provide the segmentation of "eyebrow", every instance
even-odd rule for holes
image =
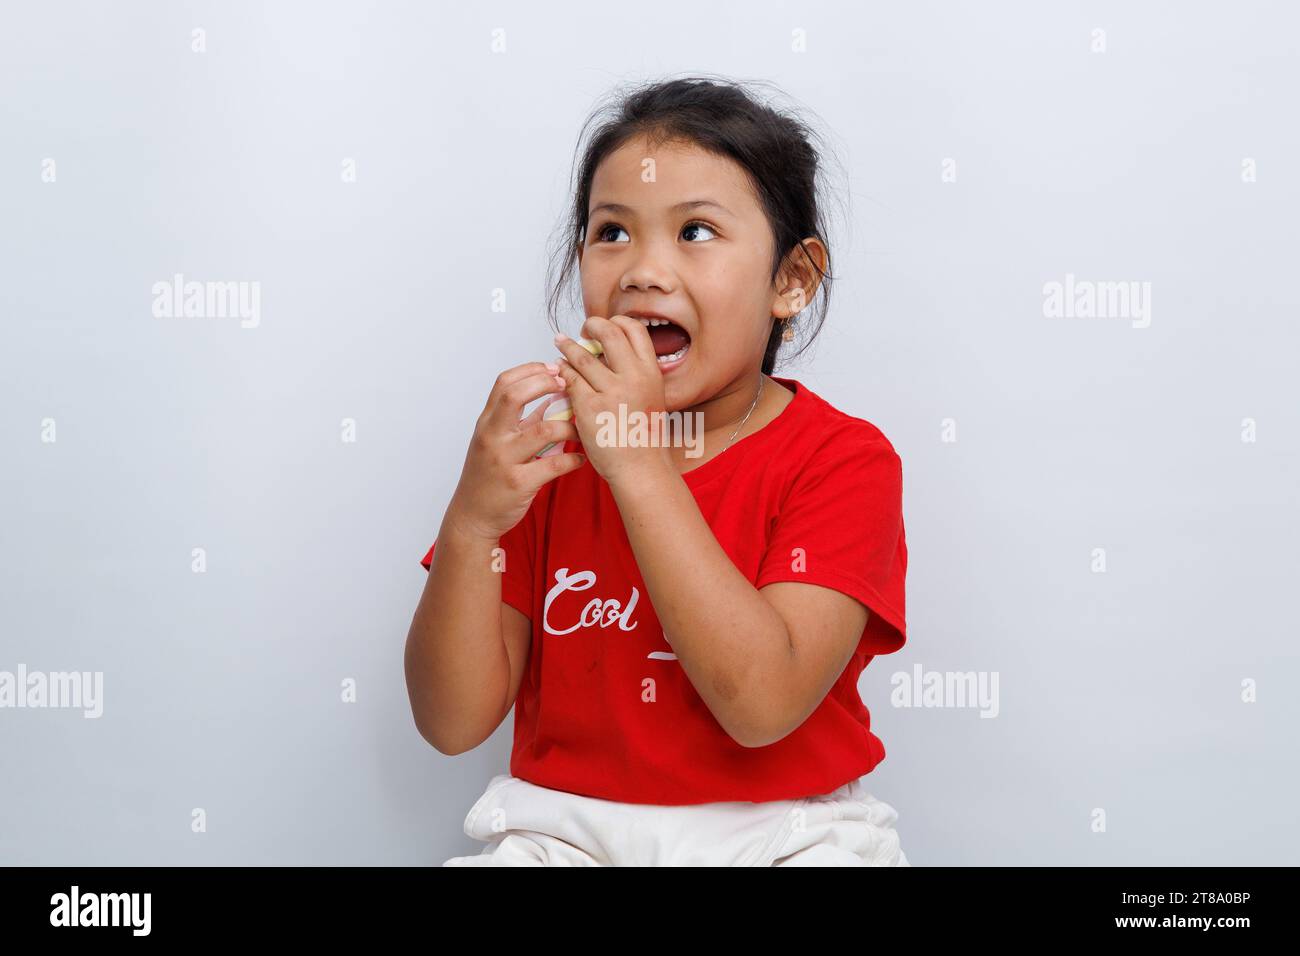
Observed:
[[[670,208],[670,212],[681,212],[703,207],[713,207],[728,215],[734,215],[726,207],[711,199],[700,199],[678,203]],[[620,215],[635,215],[634,209],[625,205],[616,203],[602,203],[590,209],[588,221],[600,211],[607,211]]]

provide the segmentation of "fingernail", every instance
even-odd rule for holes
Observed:
[[[555,380],[558,386],[563,389],[567,387],[567,382],[562,376],[555,376]]]
[[[555,335],[554,340],[557,343],[568,340],[570,338],[562,332]]]
[[[549,362],[545,363],[545,367],[550,374],[554,375],[558,375],[559,367],[556,363]]]

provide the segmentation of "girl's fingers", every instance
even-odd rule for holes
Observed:
[[[657,367],[657,360],[653,343],[649,335],[647,327],[638,320],[624,315],[614,315],[610,320],[621,328],[632,351],[643,363],[649,362]]]
[[[588,380],[581,374],[565,359],[560,362],[560,376],[566,383],[566,394],[572,404],[580,397],[587,398],[596,391]],[[595,361],[581,346],[575,346],[580,353]],[[602,365],[601,370],[609,375],[609,370]]]
[[[548,364],[554,364],[536,361],[525,363],[506,370],[500,373],[494,383],[489,397],[495,397],[500,390],[518,380],[540,372],[548,372]]]
[[[519,421],[518,427],[521,433],[544,419],[546,413],[555,403],[564,399],[563,394],[557,394],[548,401],[539,402],[536,408],[525,417]],[[562,386],[557,381],[554,390],[558,393],[562,390]]]
[[[635,365],[636,355],[628,341],[625,330],[616,322],[600,316],[590,316],[582,328],[586,335],[599,341],[603,349],[607,363],[606,367],[617,373],[629,371]]]
[[[552,419],[539,422],[522,431],[517,449],[524,454],[519,459],[525,462],[533,458],[549,445],[570,441],[579,441],[580,437],[573,420]]]
[[[564,380],[553,375],[548,371],[545,363],[529,363],[535,367],[531,373],[505,381],[500,376],[492,391],[485,414],[491,419],[493,426],[503,428],[516,426],[522,415],[523,406],[545,394],[564,390]]]
[[[582,453],[569,452],[534,460],[522,466],[523,472],[532,477],[532,482],[538,489],[550,481],[575,470],[585,464],[586,458]]]
[[[556,336],[555,343],[578,378],[583,379],[592,389],[597,391],[612,384],[614,372],[575,341],[562,333]],[[560,375],[565,378],[571,389],[575,383],[564,371],[562,363]]]

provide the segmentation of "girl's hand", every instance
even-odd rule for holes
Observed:
[[[521,520],[539,489],[548,482],[583,465],[584,455],[571,452],[537,459],[533,457],[550,442],[578,439],[577,429],[571,421],[543,421],[543,416],[550,403],[542,403],[524,419],[520,419],[524,405],[548,393],[562,391],[566,383],[555,375],[558,365],[533,361],[502,372],[495,381],[471,439],[459,482],[445,518],[467,533],[496,541]]]
[[[565,335],[556,336],[556,344],[566,359],[560,363],[560,374],[568,386],[568,394],[583,447],[596,471],[609,483],[668,462],[667,434],[659,428],[659,413],[666,411],[663,379],[649,333],[641,322],[621,314],[608,318],[592,316],[583,324],[583,335],[601,342],[604,362],[588,353],[583,347]],[[619,431],[619,421],[627,421],[630,433],[636,418],[633,413],[644,414],[648,444],[632,446]],[[603,432],[597,416],[611,424],[613,430]]]

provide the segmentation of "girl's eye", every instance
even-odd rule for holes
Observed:
[[[711,227],[704,223],[700,222],[693,222],[687,224],[683,229],[684,234],[690,230],[703,229],[710,233],[710,238],[715,238],[716,235]]]
[[[620,233],[626,234],[626,230],[614,223],[609,223],[594,231],[594,235],[597,242],[630,242],[630,236],[624,239],[616,239],[610,238],[611,231],[615,234]],[[703,239],[717,238],[716,233],[712,227],[702,222],[690,222],[683,227],[683,235],[695,230],[704,230],[709,234]]]

